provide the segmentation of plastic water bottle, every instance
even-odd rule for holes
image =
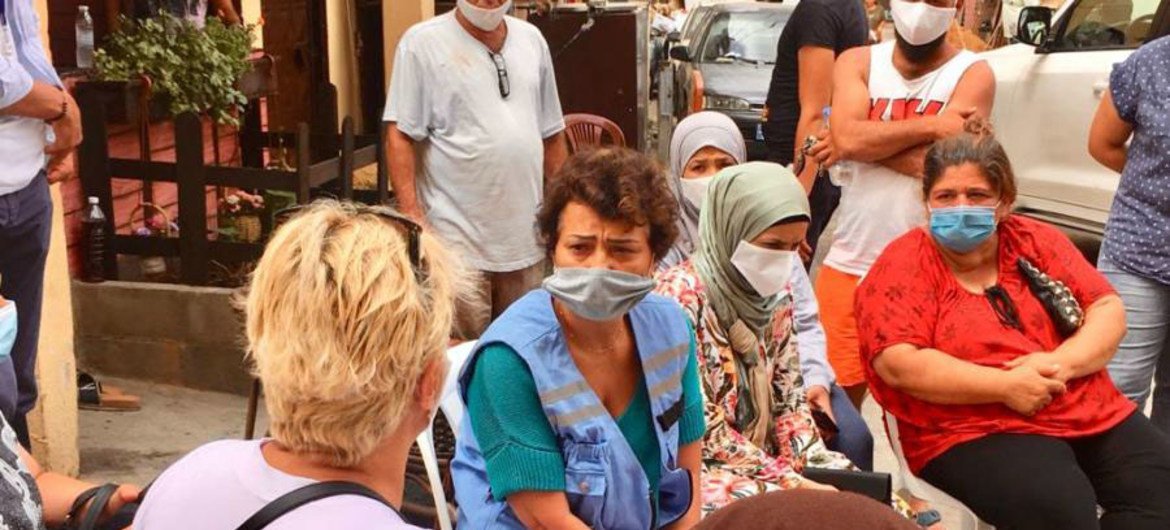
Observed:
[[[88,207],[82,220],[83,232],[83,248],[84,254],[83,281],[93,283],[105,282],[104,265],[104,256],[106,244],[106,217],[99,204],[99,199],[95,197],[88,197]]]
[[[853,163],[849,161],[839,160],[827,170],[831,183],[839,187],[847,185],[851,182],[853,174]],[[825,106],[822,111],[823,121],[823,126],[822,131],[827,132],[829,129],[829,123],[831,112],[831,106]],[[819,172],[817,176],[822,176]]]
[[[86,69],[93,68],[93,61],[95,44],[94,31],[94,24],[90,14],[88,6],[82,5],[78,7],[78,13],[75,26],[76,42],[76,62],[78,68]]]

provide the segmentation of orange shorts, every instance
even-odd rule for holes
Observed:
[[[866,383],[864,367],[861,360],[857,327],[854,309],[855,294],[861,278],[823,265],[818,272],[815,284],[815,293],[820,309],[820,316],[826,334],[827,352],[828,359],[837,376],[838,384],[844,388]]]

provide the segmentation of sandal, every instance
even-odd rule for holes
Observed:
[[[928,528],[943,521],[942,520],[941,513],[935,509],[930,509],[918,512],[915,522],[922,528]]]
[[[79,408],[87,410],[127,412],[141,410],[141,399],[137,396],[127,394],[123,391],[114,387],[105,387],[91,375],[85,372],[77,371],[78,401]]]

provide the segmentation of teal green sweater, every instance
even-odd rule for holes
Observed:
[[[491,489],[496,500],[503,501],[514,491],[565,491],[565,465],[556,434],[545,416],[534,381],[526,364],[512,348],[500,344],[486,347],[476,359],[467,392],[468,412],[475,438],[484,457]],[[639,460],[653,491],[657,491],[661,473],[661,458],[646,384],[644,377],[626,410],[616,420],[620,430]],[[701,440],[705,432],[703,400],[698,374],[693,332],[689,357],[683,376],[684,412],[680,420],[680,446]]]

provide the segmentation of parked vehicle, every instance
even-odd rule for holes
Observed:
[[[688,114],[702,110],[711,110],[725,113],[737,123],[747,143],[749,159],[763,159],[764,151],[762,125],[764,105],[775,62],[779,37],[794,8],[791,4],[735,2],[702,6],[689,15],[680,37],[670,50],[675,76],[674,95],[675,119],[680,120]]]
[[[1021,42],[983,54],[998,78],[993,120],[999,137],[1012,160],[1019,184],[1018,211],[1064,227],[1094,258],[1120,177],[1094,161],[1087,152],[1089,128],[1100,100],[1109,88],[1109,78],[1113,65],[1126,59],[1141,44],[1170,33],[1170,0],[1070,0],[1058,10],[1034,5],[1020,9],[1016,38]]]

